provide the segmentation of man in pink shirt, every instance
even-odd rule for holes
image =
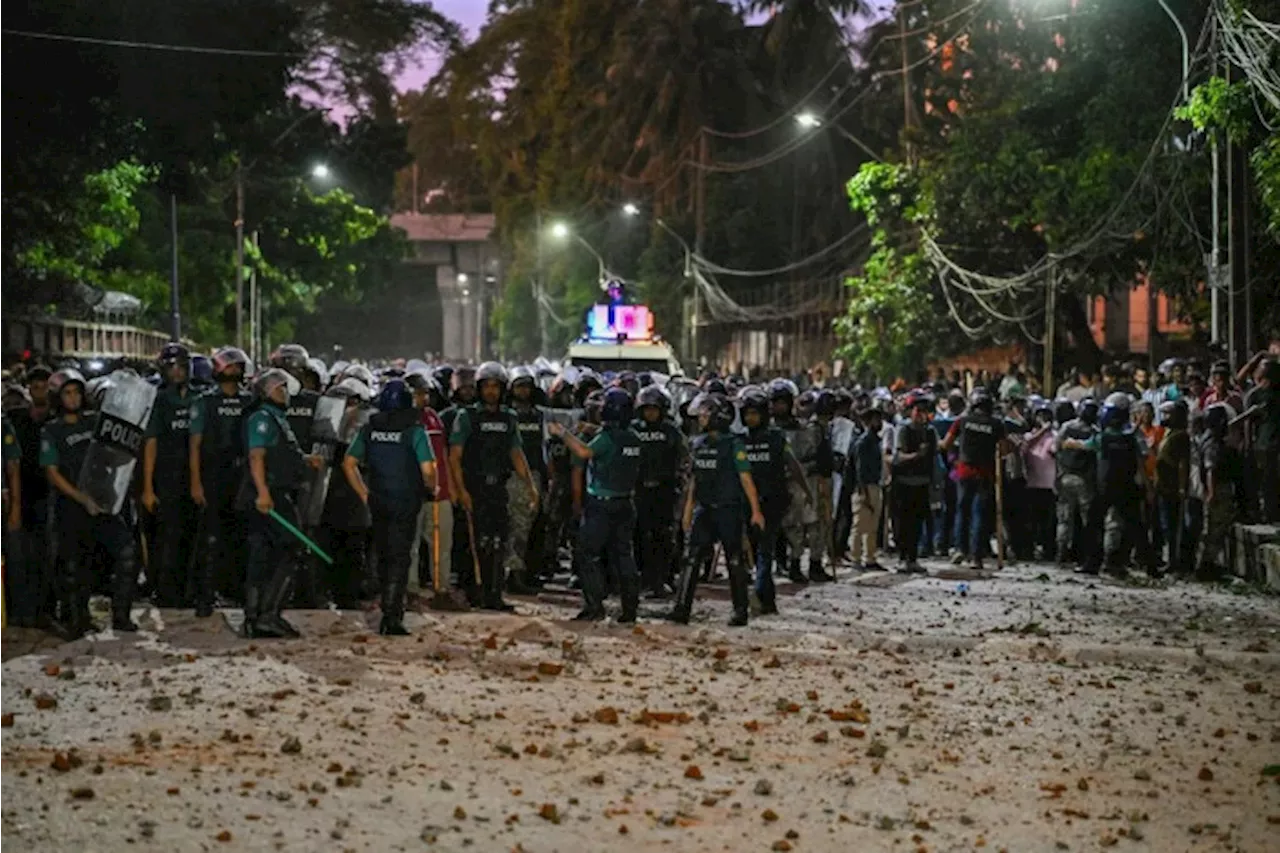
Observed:
[[[1056,436],[1053,426],[1053,413],[1047,405],[1042,405],[1033,412],[1034,425],[1023,441],[1021,449],[1026,472],[1026,485],[1027,513],[1030,520],[1032,544],[1041,548],[1043,552],[1042,559],[1052,560],[1055,552],[1056,510],[1055,484],[1056,472],[1055,446]]]
[[[411,572],[410,589],[421,589],[425,584],[420,572],[423,565],[431,565],[433,577],[430,584],[435,594],[434,602],[442,599],[450,584],[453,523],[452,489],[448,465],[441,465],[437,471],[436,489],[432,498],[425,503],[420,513],[410,559]],[[436,408],[444,404],[444,395],[438,383],[425,371],[410,373],[405,379],[414,392],[414,405],[421,410],[421,422],[427,433],[433,454],[439,459],[448,459],[448,443],[444,426]],[[427,561],[419,562],[420,549],[424,546],[428,549]]]

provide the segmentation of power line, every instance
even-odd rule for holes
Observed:
[[[34,39],[77,43],[134,49],[141,49],[173,52],[255,57],[278,57],[305,58],[306,54],[232,48],[222,48],[97,38],[64,34],[6,29],[0,30],[4,34]]]
[[[738,277],[765,277],[781,275],[804,267],[825,257],[867,230],[867,225],[862,223],[829,245],[806,257],[787,265],[767,270],[741,270],[724,267],[714,263],[694,252],[691,257],[702,268],[717,274]]]

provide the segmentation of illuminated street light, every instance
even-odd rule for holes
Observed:
[[[459,284],[466,284],[468,280],[468,277],[466,273],[457,273],[456,279]]]
[[[639,207],[633,203],[626,203],[621,210],[628,216],[637,216],[640,212]]]
[[[565,239],[570,236],[571,232],[569,226],[562,222],[556,222],[551,227],[551,232],[554,237],[558,239]]]
[[[806,111],[796,115],[795,120],[802,127],[808,129],[815,128],[821,125],[821,121],[818,116],[811,112]]]
[[[325,180],[329,178],[331,174],[329,167],[323,163],[317,163],[312,167],[311,172],[312,177],[321,180]]]

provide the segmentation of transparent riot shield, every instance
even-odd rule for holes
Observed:
[[[851,451],[854,434],[854,423],[849,418],[837,417],[832,420],[830,428],[832,449],[835,465],[832,480],[832,488],[833,496],[839,496],[843,483],[847,457]]]
[[[329,483],[333,468],[341,461],[333,459],[335,448],[338,443],[346,408],[346,399],[339,397],[321,397],[316,402],[312,433],[312,446],[309,451],[325,460],[325,465],[320,469],[307,469],[307,486],[300,491],[306,502],[298,508],[303,525],[314,526],[319,524],[323,513]]]
[[[137,377],[121,373],[113,377],[114,381],[106,393],[96,420],[91,442],[76,485],[104,511],[110,514],[119,514],[129,496],[136,466],[142,452],[144,433],[156,399],[156,387]]]

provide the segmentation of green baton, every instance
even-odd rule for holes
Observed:
[[[326,553],[313,541],[294,525],[279,514],[275,509],[269,511],[269,516],[274,519],[283,527],[303,543],[314,553],[329,565],[333,565],[333,559]]]

